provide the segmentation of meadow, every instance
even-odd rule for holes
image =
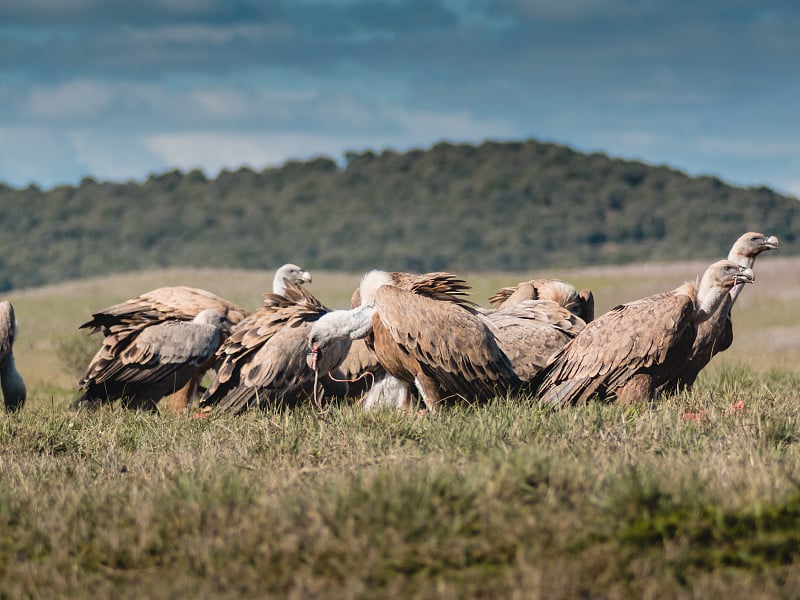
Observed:
[[[704,372],[693,391],[631,409],[600,403],[558,412],[544,410],[531,398],[502,398],[483,406],[460,406],[436,418],[416,418],[390,411],[368,413],[349,405],[270,411],[204,420],[106,409],[90,414],[68,411],[78,377],[61,349],[80,346],[76,328],[96,310],[161,285],[187,284],[210,289],[253,310],[271,283],[271,272],[166,270],[115,276],[11,293],[20,326],[16,364],[28,383],[29,401],[21,414],[0,416],[0,598],[116,596],[120,597],[443,598],[794,598],[800,588],[800,360],[800,260],[766,256],[756,264],[756,283],[745,291],[734,310],[735,345]],[[618,303],[677,286],[702,271],[704,263],[687,262],[516,274],[465,274],[479,303],[498,287],[535,276],[554,275],[595,291],[598,315]],[[313,291],[331,307],[345,307],[359,274],[314,273]]]

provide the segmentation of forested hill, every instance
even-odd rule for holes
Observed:
[[[583,154],[558,145],[529,141],[518,143],[486,143],[479,146],[440,144],[426,151],[348,154],[344,169],[328,158],[292,163],[258,172],[243,168],[208,180],[202,172],[172,172],[151,176],[146,182],[111,183],[85,179],[78,187],[65,186],[43,191],[33,186],[20,190],[0,185],[2,232],[0,239],[0,290],[110,273],[165,266],[223,266],[270,269],[290,260],[308,268],[359,271],[377,267],[395,270],[533,270],[537,268],[640,261],[723,257],[738,235],[750,229],[780,236],[783,254],[798,253],[794,238],[800,230],[800,203],[766,188],[746,189],[731,187],[712,177],[691,178],[676,170],[592,154]]]

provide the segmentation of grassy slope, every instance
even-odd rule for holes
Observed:
[[[92,312],[162,285],[189,285],[208,289],[252,310],[261,302],[261,294],[271,286],[272,273],[228,270],[163,270],[66,283],[12,293],[8,298],[15,306],[20,328],[19,341],[15,349],[18,367],[30,384],[71,389],[76,380],[75,374],[64,372],[55,354],[55,342],[75,335],[78,325],[89,319]],[[733,348],[715,360],[714,366],[744,362],[760,371],[774,367],[791,368],[800,363],[800,321],[795,314],[800,292],[800,259],[767,255],[756,264],[757,282],[746,290],[734,308],[735,340]],[[514,274],[462,274],[474,287],[474,301],[485,303],[487,297],[499,287],[534,277],[555,276],[567,279],[579,288],[588,287],[595,292],[597,315],[617,304],[675,287],[684,281],[695,277],[707,265],[683,262],[664,265],[640,265],[561,271],[543,271]],[[348,307],[350,294],[358,283],[360,274],[317,273],[311,289],[330,307]]]
[[[737,305],[735,345],[690,393],[635,412],[598,404],[559,413],[546,412],[523,398],[452,411],[439,419],[413,419],[390,412],[366,414],[348,407],[333,407],[322,415],[311,409],[200,421],[106,410],[88,416],[66,412],[74,378],[60,373],[52,350],[54,338],[68,334],[94,310],[159,285],[182,283],[206,287],[253,308],[270,280],[269,274],[172,271],[114,278],[28,291],[12,296],[22,327],[17,359],[31,391],[29,403],[21,415],[0,418],[0,592],[10,597],[116,595],[122,597],[214,596],[343,597],[794,597],[800,583],[800,449],[798,320],[791,315],[800,289],[798,262],[769,256],[757,265],[757,281]],[[577,271],[559,274],[596,292],[599,313],[618,302],[672,287],[694,275],[702,265],[681,265]],[[358,276],[316,274],[313,288],[332,306],[344,306]],[[476,287],[476,299],[528,275],[467,276]]]

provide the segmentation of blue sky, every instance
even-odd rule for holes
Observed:
[[[78,183],[86,174],[102,180],[137,180],[173,168],[202,168],[209,176],[244,165],[256,168],[322,155],[340,159],[346,150],[426,148],[439,141],[473,142],[535,138],[681,169],[691,174],[711,174],[738,185],[766,185],[800,197],[800,4],[792,0],[385,0],[141,0],[137,3],[108,0],[6,0],[0,4],[0,180],[15,186]]]

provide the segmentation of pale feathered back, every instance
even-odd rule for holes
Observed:
[[[13,353],[13,347],[17,334],[17,325],[13,307],[9,301],[1,301],[0,306],[0,383],[2,387],[5,409],[10,412],[20,410],[26,401],[27,391],[23,380],[16,368]]]

